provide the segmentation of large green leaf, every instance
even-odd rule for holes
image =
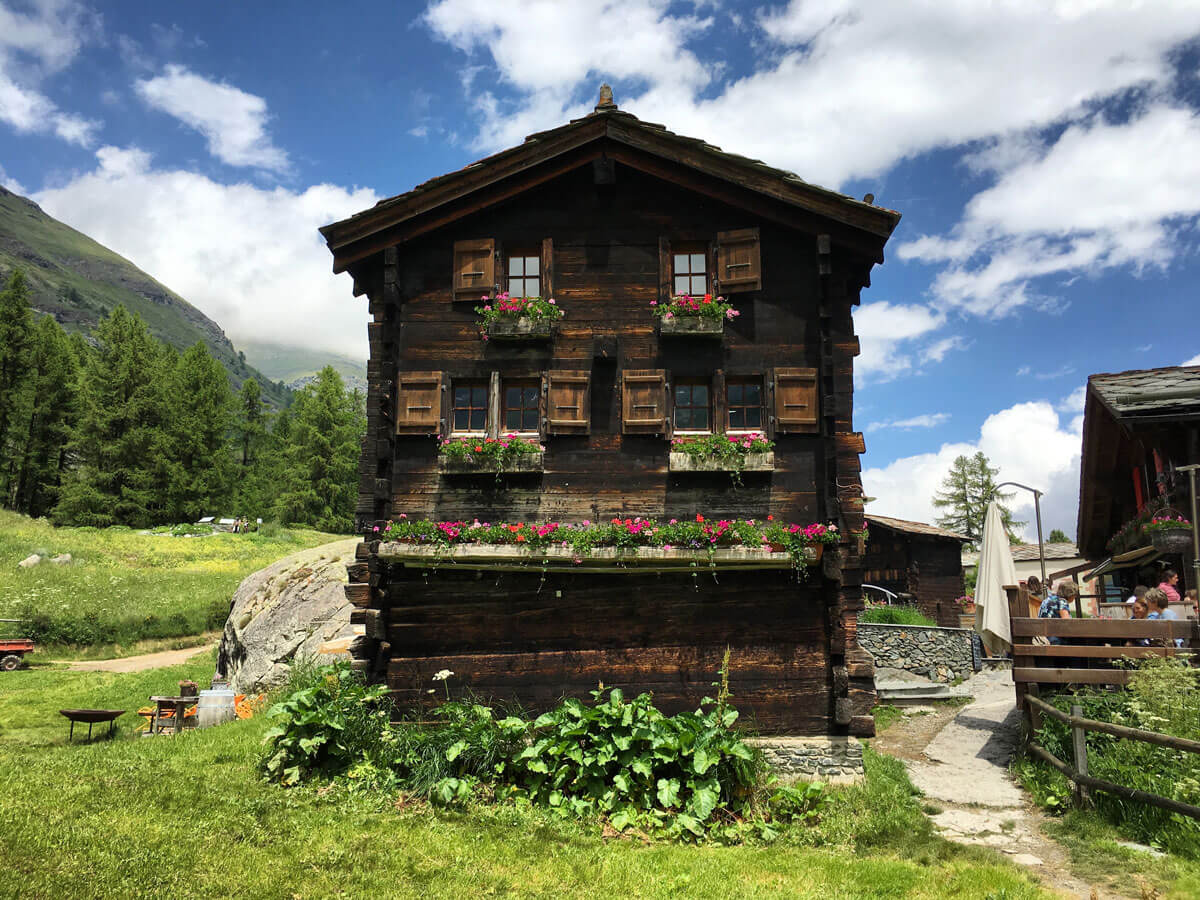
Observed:
[[[460,740],[451,745],[447,750],[445,754],[447,761],[453,762],[467,747],[467,743]]]
[[[695,817],[701,821],[707,820],[719,802],[719,794],[710,788],[700,788],[693,793],[689,806],[690,810]]]
[[[673,807],[678,804],[679,782],[675,779],[660,778],[657,782],[657,794],[660,804],[664,807]]]
[[[714,765],[718,762],[719,757],[702,747],[695,750],[692,757],[693,765],[693,770],[698,774],[703,775]]]

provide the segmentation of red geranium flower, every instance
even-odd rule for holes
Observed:
[[[703,516],[701,514],[697,514],[696,517],[696,521],[701,523],[705,521]]]

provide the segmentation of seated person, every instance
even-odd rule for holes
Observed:
[[[1140,597],[1134,600],[1131,611],[1131,620],[1143,620],[1147,619],[1149,611],[1147,604],[1143,598]],[[1149,639],[1141,638],[1143,639],[1132,639],[1126,642],[1126,646],[1149,646]]]
[[[1074,596],[1075,590],[1073,583],[1065,581],[1059,585],[1059,593],[1049,593],[1040,605],[1038,612],[1038,618],[1057,618],[1070,619],[1070,608],[1069,599]],[[1063,639],[1056,637],[1049,637],[1050,644],[1061,644]],[[1064,592],[1068,595],[1065,599],[1059,595]]]
[[[1158,588],[1161,591],[1165,594],[1169,602],[1180,602],[1181,598],[1175,586],[1178,584],[1179,578],[1178,574],[1173,570],[1169,568],[1163,570]]]
[[[1170,621],[1178,621],[1179,617],[1177,613],[1169,608],[1169,602],[1168,595],[1159,589],[1155,598],[1155,603],[1157,607],[1158,618]],[[1183,638],[1174,639],[1175,646],[1179,647],[1183,647]]]

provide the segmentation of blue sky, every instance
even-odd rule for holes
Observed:
[[[905,216],[855,318],[864,349],[858,363],[856,423],[867,435],[864,479],[874,512],[930,520],[930,497],[955,454],[983,449],[1009,478],[1044,488],[1047,526],[1074,532],[1083,385],[1088,373],[1180,364],[1200,357],[1196,294],[1200,167],[1200,2],[962,2],[851,0],[757,4],[652,0],[435,0],[429,3],[197,4],[0,0],[0,182],[127,256],[216,319],[234,339],[272,340],[355,354],[365,351],[365,308],[335,275],[314,228],[590,110],[600,81],[610,81],[622,109],[859,197],[868,191]],[[1021,519],[1032,510],[1016,497]]]

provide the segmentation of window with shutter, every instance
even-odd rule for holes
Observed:
[[[454,299],[477,300],[485,294],[491,295],[495,286],[495,242],[492,238],[479,240],[459,241],[454,244],[453,280]]]
[[[547,372],[547,432],[551,434],[588,434],[590,427],[590,373],[586,371],[553,371]]]
[[[624,433],[662,434],[668,431],[666,412],[667,404],[667,393],[666,374],[664,370],[625,370],[623,374],[622,409],[622,429]]]
[[[817,370],[810,368],[781,368],[774,371],[775,431],[789,433],[815,433],[819,431],[819,415]]]
[[[452,391],[451,416],[451,434],[484,434],[488,429],[490,392],[488,382],[482,379],[457,379],[453,380]]]
[[[440,429],[443,375],[439,372],[408,372],[397,374],[397,403],[396,434],[437,434]]]
[[[763,426],[762,381],[761,376],[729,376],[726,382],[726,407],[727,419],[726,426],[728,431],[761,431]]]
[[[677,377],[674,381],[673,423],[676,431],[709,432],[711,428],[712,414],[711,380],[707,378]]]
[[[762,289],[759,235],[758,227],[717,233],[717,268],[718,290],[722,295]]]
[[[540,381],[536,379],[505,379],[503,383],[502,422],[502,433],[535,433],[539,431],[540,407]]]

